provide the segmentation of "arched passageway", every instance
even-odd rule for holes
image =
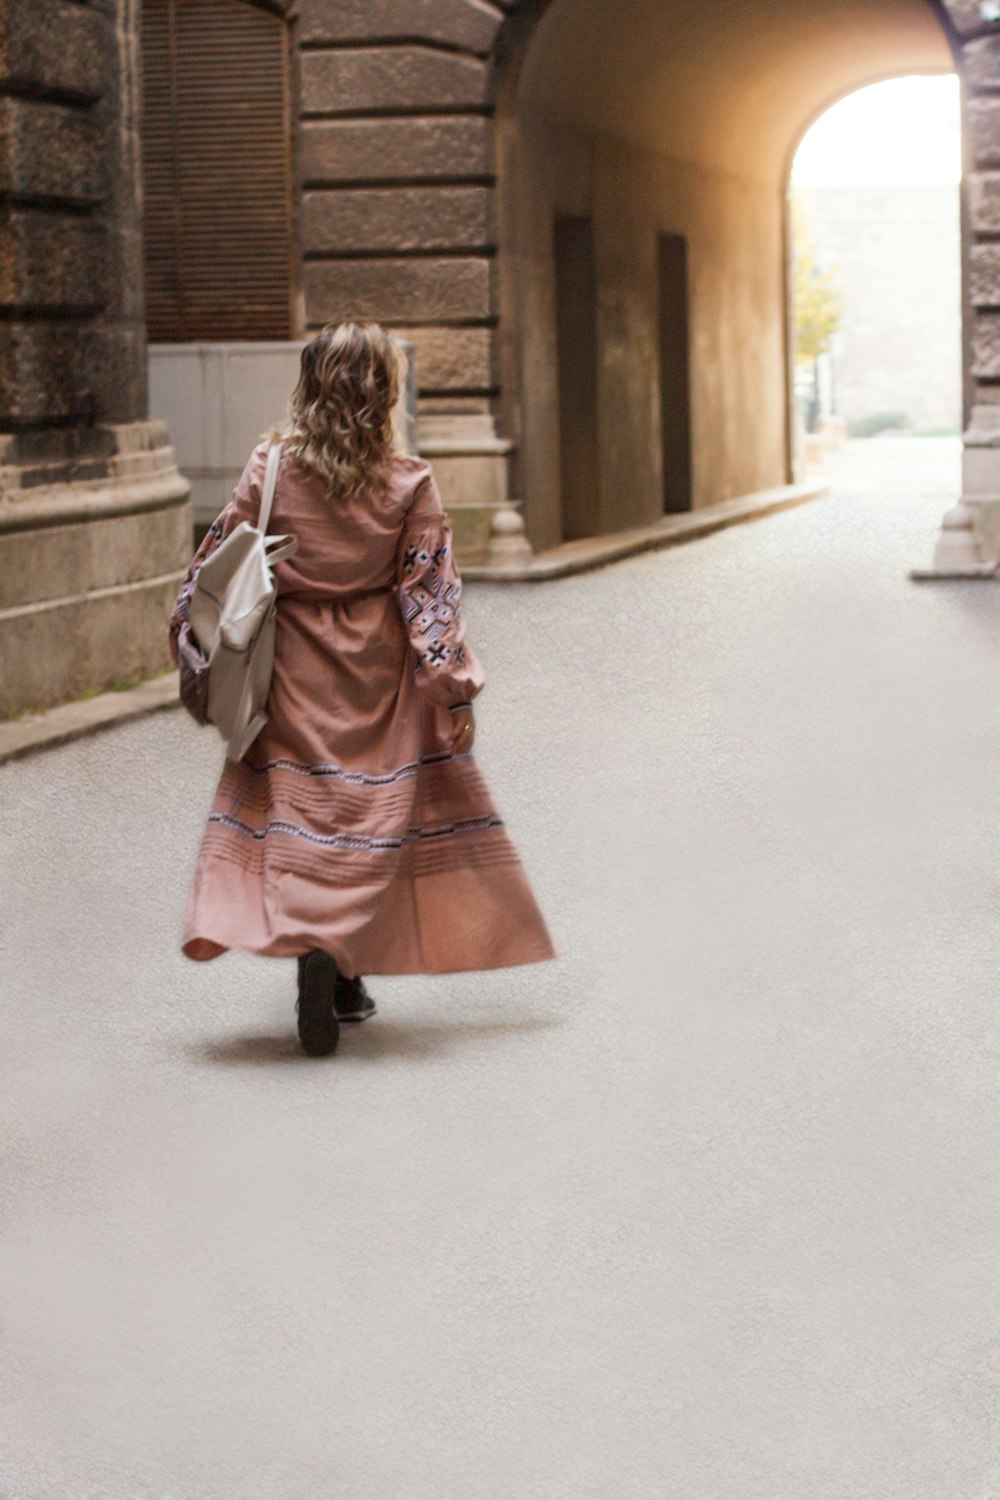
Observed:
[[[502,392],[502,420],[516,444],[518,480],[535,546],[655,521],[664,511],[702,506],[791,480],[786,209],[788,171],[795,147],[812,120],[839,96],[883,76],[954,69],[947,21],[927,0],[738,0],[722,8],[686,0],[550,0],[510,20],[498,74]]]
[[[943,439],[960,431],[962,410],[961,259],[961,98],[957,76],[895,78],[869,85],[842,98],[814,122],[795,152],[789,196],[792,237],[791,299],[795,321],[796,457],[812,466],[836,452],[845,438],[865,439],[888,432]]]

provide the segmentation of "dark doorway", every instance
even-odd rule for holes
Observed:
[[[667,514],[691,510],[692,503],[687,242],[685,237],[672,234],[660,234],[658,250],[660,346],[661,422],[664,508]]]
[[[559,397],[562,539],[566,540],[596,535],[601,531],[597,402],[597,326],[593,226],[590,217],[557,217],[555,224],[554,249],[556,284],[557,350]]]

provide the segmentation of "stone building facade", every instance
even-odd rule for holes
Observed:
[[[275,126],[287,146],[287,323],[264,339],[186,319],[180,337],[155,340],[157,406],[207,424],[210,410],[248,412],[261,388],[280,408],[287,393],[266,362],[287,359],[310,330],[350,314],[379,318],[415,348],[421,449],[434,463],[465,559],[487,562],[512,535],[515,500],[534,548],[653,522],[664,514],[793,481],[786,183],[792,154],[806,127],[840,95],[884,76],[959,68],[965,83],[964,291],[967,488],[988,539],[1000,480],[1000,12],[978,0],[736,0],[715,8],[685,0],[150,0],[130,0],[5,0],[2,24],[4,215],[0,541],[0,711],[12,712],[38,693],[37,657],[53,661],[44,694],[58,696],[157,665],[152,628],[174,583],[189,516],[165,431],[147,412],[140,226],[139,48],[144,50],[148,87],[177,91],[190,74],[177,66],[178,35],[193,17],[204,30],[187,70],[216,66],[250,132],[261,123],[250,102],[258,75],[231,45],[252,12],[280,30],[286,106]],[[174,158],[180,217],[191,213],[193,307],[220,264],[211,247],[211,193],[225,197],[224,161],[205,188],[185,179]],[[151,276],[150,205],[168,191],[156,180],[146,207],[146,292],[157,299],[166,283]],[[216,386],[196,386],[183,356],[196,349],[200,373],[218,367]],[[163,164],[162,143],[146,144],[146,179]],[[253,222],[229,235],[253,257]]]
[[[176,469],[165,426],[147,416],[139,145],[140,90],[136,0],[7,0],[0,8],[0,201],[0,297],[0,716],[155,672],[164,665],[163,618],[190,543],[189,488]]]

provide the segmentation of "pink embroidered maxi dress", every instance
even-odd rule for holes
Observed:
[[[231,947],[273,956],[293,956],[316,948],[330,952],[344,974],[447,972],[530,963],[554,956],[553,946],[518,856],[472,755],[450,751],[451,706],[471,700],[483,686],[482,668],[464,637],[460,581],[453,558],[450,529],[429,467],[423,460],[398,455],[391,458],[387,484],[332,503],[322,480],[291,455],[282,456],[269,532],[296,534],[300,551],[278,566],[277,640],[267,725],[241,762],[224,767],[200,850],[184,923],[183,952],[193,959],[212,959]],[[257,522],[267,448],[262,442],[252,454],[230,503],[216,520],[193,560],[171,619],[171,642],[175,643],[200,563],[241,520]]]

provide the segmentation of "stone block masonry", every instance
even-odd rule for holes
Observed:
[[[479,59],[424,46],[396,46],[304,52],[301,61],[303,114],[350,115],[358,111],[457,110],[484,108],[488,102],[486,65]]]
[[[496,317],[492,269],[496,247],[493,162],[487,68],[480,50],[489,40],[484,18],[496,29],[501,13],[464,3],[436,6],[348,7],[343,31],[340,6],[306,5],[301,18],[301,138],[303,287],[306,331],[351,314],[375,317],[409,338],[414,329],[426,349],[429,333],[444,335],[457,327],[477,337],[451,340],[447,359],[436,358],[430,386],[422,363],[417,366],[421,393],[431,388],[439,402],[454,393],[457,405],[471,395],[490,397],[494,362],[490,349]],[[429,34],[417,27],[416,9],[432,11],[444,47],[400,40]],[[359,46],[344,45],[357,34]]]
[[[337,319],[345,309],[391,326],[414,322],[440,324],[466,320],[489,320],[493,315],[490,263],[485,257],[406,257],[353,260],[311,261],[306,263],[304,282],[308,322],[317,326]]]
[[[980,172],[969,174],[967,179],[971,227],[979,234],[1000,234],[1000,172]]]
[[[491,410],[498,392],[495,181],[493,148],[492,51],[508,8],[485,0],[301,0],[298,21],[300,100],[299,141],[303,302],[306,332],[349,315],[374,317],[410,343],[415,351],[420,447],[432,460],[466,558],[481,560],[488,550],[492,516],[506,504],[508,445],[496,433]]]
[[[965,111],[965,123],[968,140],[970,164],[977,169],[1000,167],[1000,96],[985,94],[972,96],[967,99]]]
[[[307,45],[351,41],[361,44],[376,37],[384,41],[408,40],[418,37],[426,43],[441,43],[485,57],[492,48],[501,19],[500,9],[479,0],[302,0],[300,21],[302,42]]]
[[[942,7],[960,39],[965,39],[987,31],[990,24],[984,19],[984,7],[980,0],[943,0]]]
[[[59,216],[38,207],[10,207],[0,222],[0,307],[13,310],[20,308],[33,311],[57,307],[83,316],[94,312],[101,307],[106,289],[104,270],[105,235],[101,226],[88,217]]]
[[[422,186],[306,192],[303,201],[303,240],[309,254],[429,253],[456,250],[485,252],[495,243],[491,190],[483,186]]]
[[[164,617],[190,551],[189,487],[177,472],[165,427],[147,421],[139,160],[138,4],[136,0],[6,0],[0,14],[0,430],[0,718],[161,670],[168,664]]]
[[[103,420],[120,421],[145,413],[144,352],[143,310],[133,291],[143,269],[138,238],[140,190],[133,159],[138,125],[138,78],[129,76],[128,24],[134,24],[134,3],[118,0],[111,8],[59,0],[9,0],[0,13],[0,294],[8,325],[4,381],[0,378],[0,430],[26,430],[76,419],[85,429]],[[120,339],[120,355],[112,373],[91,358],[113,326]],[[47,412],[39,399],[16,398],[26,379],[39,395],[51,388],[53,406]],[[73,374],[67,379],[66,345],[76,338],[82,351],[69,361]]]
[[[964,497],[974,502],[975,522],[984,558],[994,561],[1000,554],[1000,258],[994,239],[1000,230],[997,185],[1000,162],[1000,17],[978,0],[944,0],[944,7],[959,37],[958,60],[964,83],[967,227],[963,269],[966,291],[967,408],[963,468]]]
[[[304,188],[338,188],[362,183],[389,185],[464,181],[493,186],[492,126],[487,117],[418,117],[304,122],[299,136]]]
[[[27,95],[43,94],[73,97],[84,102],[95,102],[103,95],[106,83],[104,71],[107,21],[98,8],[75,0],[37,0],[31,7],[7,4],[0,33],[0,69],[8,89],[22,89]]]

